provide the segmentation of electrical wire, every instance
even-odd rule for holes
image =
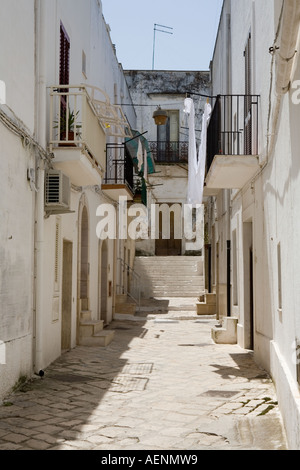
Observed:
[[[24,129],[24,126],[20,120],[10,108],[6,105],[5,105],[11,114],[13,115],[14,119],[10,117],[0,108],[0,121],[4,126],[20,138],[25,149],[31,146],[37,149],[41,158],[45,160],[51,161],[51,155],[44,149],[41,146],[29,133],[29,132]]]

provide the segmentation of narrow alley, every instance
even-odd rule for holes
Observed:
[[[172,451],[221,450],[287,450],[286,442],[274,386],[268,374],[254,363],[252,353],[235,345],[216,345],[211,338],[211,329],[217,322],[214,317],[196,316],[191,299],[165,299],[144,303],[133,321],[115,319],[108,328],[115,330],[115,340],[105,348],[84,347],[80,346],[64,354],[45,370],[42,378],[37,376],[6,398],[0,408],[0,450],[168,450]]]

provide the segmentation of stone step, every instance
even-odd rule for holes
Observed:
[[[80,315],[81,322],[82,321],[89,321],[91,318],[91,311],[89,310],[81,310]]]
[[[164,271],[176,269],[193,271],[198,273],[203,272],[203,263],[198,262],[196,263],[174,262],[170,262],[166,260],[160,261],[158,260],[152,263],[142,262],[135,262],[135,270],[145,270],[149,271],[154,270],[164,270]]]
[[[157,266],[156,268],[146,269],[148,268],[134,268],[136,272],[140,274],[140,275],[144,274],[149,275],[161,274],[162,275],[168,274],[183,275],[188,276],[186,275],[202,276],[204,275],[202,270],[197,270],[192,268],[180,267],[161,267]]]
[[[103,330],[103,320],[98,320],[92,321],[94,320],[88,320],[86,321],[81,321],[79,325],[79,334],[80,338],[82,338],[92,336],[99,332]]]
[[[204,286],[204,283],[200,281],[202,280],[193,279],[188,281],[174,280],[165,279],[160,282],[155,279],[151,281],[151,285],[153,288],[172,287],[181,288],[196,287],[196,288]]]
[[[125,302],[127,303],[122,303],[116,304],[115,311],[115,313],[122,314],[126,314],[135,315],[136,311],[136,305],[137,304],[133,303]]]
[[[163,285],[186,286],[192,285],[195,286],[204,285],[204,281],[200,278],[178,279],[177,279],[165,277],[160,279],[156,278],[149,279],[149,282],[151,279],[153,287],[154,286],[158,286],[159,287]]]
[[[80,345],[82,346],[97,347],[97,346],[101,347],[105,347],[111,343],[113,339],[115,334],[115,330],[103,330],[98,332],[92,336],[82,338],[80,341]]]
[[[210,293],[206,293],[200,297],[200,303],[204,303],[208,305],[212,305],[216,306],[216,294]]]
[[[159,262],[166,262],[164,261],[171,263],[171,262],[180,264],[184,263],[189,264],[194,264],[197,262],[203,262],[203,257],[195,256],[152,256],[146,257],[138,256],[135,258],[136,262],[146,263],[149,264]]]
[[[135,257],[134,269],[140,276],[141,293],[143,298],[158,297],[197,297],[205,291],[204,285],[203,266],[203,257],[182,257],[178,256],[170,257],[158,257]]]
[[[148,294],[151,297],[163,298],[172,297],[176,298],[177,297],[184,297],[186,298],[197,297],[198,294],[199,296],[199,290],[198,292],[194,291],[184,291],[179,292],[177,291],[173,291],[167,290],[169,291],[155,291]]]
[[[234,317],[224,317],[222,320],[221,325],[215,326],[217,327],[212,328],[211,333],[212,338],[216,344],[237,344],[237,330],[238,318]]]
[[[183,272],[177,273],[173,271],[167,272],[161,272],[158,270],[154,272],[146,272],[148,271],[142,272],[138,272],[138,273],[141,278],[150,279],[166,279],[164,278],[172,279],[185,280],[196,279],[200,279],[204,281],[204,276],[196,273],[187,272]]]
[[[127,294],[120,294],[116,295],[116,303],[119,304],[126,303],[128,301],[128,297]]]
[[[200,315],[216,315],[216,306],[214,305],[203,303],[197,303],[197,314]]]
[[[192,272],[191,270],[183,270],[177,271],[173,269],[171,269],[168,271],[163,271],[159,269],[151,271],[144,270],[136,271],[141,276],[156,278],[158,277],[162,278],[166,276],[180,278],[200,278],[204,278],[203,274],[200,274],[196,272]]]

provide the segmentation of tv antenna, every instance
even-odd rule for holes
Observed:
[[[172,35],[174,33],[170,31],[167,31],[166,29],[171,30],[173,30],[173,28],[166,26],[158,24],[154,24],[154,31],[153,48],[153,55],[152,66],[152,70],[154,70],[155,52],[156,34],[157,31],[168,34]],[[163,29],[159,29],[156,27],[163,28],[165,29]]]

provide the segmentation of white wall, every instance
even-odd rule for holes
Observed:
[[[47,87],[57,85],[59,80],[59,38],[60,22],[62,22],[70,38],[70,85],[79,85],[83,83],[99,88],[109,95],[111,104],[121,104],[123,100],[128,103],[130,98],[122,67],[118,62],[109,34],[109,30],[102,15],[101,1],[95,0],[77,0],[75,4],[73,0],[59,1],[47,0],[46,13],[47,18],[46,25],[47,49],[46,53],[47,75]],[[96,216],[96,210],[99,205],[109,202],[101,192],[100,187],[83,187],[72,191],[71,204],[70,210],[75,213],[60,216],[61,225],[59,261],[60,271],[60,286],[62,278],[62,247],[63,239],[70,241],[73,245],[72,280],[73,289],[72,296],[72,321],[71,344],[73,348],[76,344],[77,319],[80,314],[79,305],[78,277],[80,260],[79,247],[80,216],[82,204],[86,206],[88,211],[89,233],[89,306],[92,319],[97,321],[100,317],[101,303],[101,257],[101,243],[96,234],[96,227],[99,220]],[[53,285],[55,262],[55,216],[51,216],[45,223],[45,248],[44,253],[46,269],[44,279],[44,318],[43,322],[44,350],[43,367],[45,367],[61,354],[61,292],[55,293]],[[114,241],[108,241],[108,268],[107,281],[114,285],[117,281],[115,256],[119,253]],[[113,317],[114,299],[113,295],[107,299],[107,321],[111,322]],[[131,106],[126,112],[135,129],[135,113]],[[56,315],[52,302],[59,294],[59,316]],[[86,56],[86,76],[82,72],[82,50]],[[115,142],[116,138],[112,137],[109,139]]]
[[[107,201],[98,188],[72,188],[71,193],[71,214],[52,216],[41,221],[43,238],[39,244],[43,265],[39,286],[42,302],[35,318],[35,299],[38,287],[34,281],[35,225],[36,193],[27,180],[27,168],[35,169],[38,161],[34,146],[22,144],[20,137],[7,129],[0,120],[0,161],[2,196],[0,200],[1,225],[0,235],[0,305],[1,315],[0,330],[1,352],[4,344],[6,355],[6,364],[0,364],[0,398],[18,381],[20,376],[31,375],[35,362],[35,324],[41,325],[41,335],[37,332],[41,348],[39,356],[39,368],[44,368],[61,354],[61,340],[62,318],[61,305],[62,255],[63,239],[73,243],[72,275],[71,348],[76,345],[78,283],[78,258],[79,212],[81,198],[84,194],[89,212],[90,307],[93,319],[99,319],[101,273],[98,264],[99,241],[96,235],[96,210],[98,205]],[[59,66],[60,20],[64,25],[71,39],[70,84],[77,85],[84,83],[101,88],[109,95],[111,103],[131,102],[122,68],[117,59],[102,12],[101,2],[97,0],[43,0],[45,15],[37,30],[36,26],[38,3],[33,0],[3,0],[1,4],[1,19],[3,23],[0,30],[1,53],[0,58],[0,80],[6,83],[6,105],[1,105],[1,109],[7,114],[16,127],[43,143],[42,137],[45,130],[48,141],[49,133],[49,87],[59,83]],[[108,281],[115,282],[115,243],[110,240],[108,258],[109,269]],[[54,284],[55,264],[55,229],[57,220],[60,225],[58,259],[58,284]],[[44,117],[36,107],[44,91],[47,96],[46,130],[44,126]],[[41,55],[36,54],[36,46],[42,44],[35,36],[35,31],[45,33],[46,46]],[[114,300],[111,296],[108,300],[108,322],[112,320]],[[135,113],[133,107],[126,110],[130,121],[135,129]],[[82,72],[82,53],[84,49],[87,62],[86,77]],[[36,185],[41,195],[43,190],[36,179]],[[39,62],[40,57],[45,63],[45,72]]]
[[[227,0],[224,9],[231,9],[232,80],[232,93],[244,93],[244,60],[243,53],[248,33],[251,29],[253,48],[253,94],[260,94],[260,107],[259,158],[263,168],[240,192],[232,191],[231,196],[232,210],[230,224],[231,234],[237,233],[237,277],[238,305],[232,305],[233,313],[239,318],[238,333],[238,342],[242,347],[249,348],[249,318],[246,301],[248,285],[248,279],[244,275],[244,270],[247,263],[247,245],[249,237],[245,223],[252,223],[252,232],[254,257],[254,353],[256,361],[271,373],[274,380],[290,447],[300,449],[300,398],[297,376],[295,342],[300,338],[300,325],[298,312],[299,298],[299,219],[297,215],[297,209],[300,203],[300,168],[298,155],[299,143],[299,105],[292,104],[292,91],[282,97],[278,115],[278,124],[276,128],[272,127],[272,119],[277,97],[274,92],[276,76],[269,48],[273,45],[278,24],[282,2],[267,0],[244,1]],[[221,89],[225,79],[220,69],[222,65],[221,58],[224,53],[221,20],[213,67],[215,88]],[[275,138],[274,150],[267,156],[267,145],[268,133]],[[300,79],[300,67],[298,62],[293,80]],[[281,256],[280,261],[277,253],[279,244]],[[282,301],[280,305],[279,290],[281,290]],[[216,229],[221,230],[219,221]],[[224,193],[219,197],[224,201]],[[282,268],[279,276],[279,264]]]
[[[22,144],[21,137],[9,130],[0,119],[0,169],[1,187],[0,210],[1,217],[0,236],[0,340],[4,342],[5,354],[5,364],[0,364],[0,398],[23,376],[31,376],[32,366],[33,316],[32,318],[34,281],[33,274],[33,265],[34,193],[31,189],[27,180],[27,168],[35,168],[34,150],[31,145]],[[1,111],[7,115],[15,125],[32,137],[34,133],[34,2],[29,0],[25,2],[9,1],[4,0],[1,4],[1,18],[0,41],[1,45],[0,66],[0,79],[6,83],[6,103],[0,106]],[[19,15],[13,14],[19,8]]]
[[[34,132],[34,108],[35,82],[34,31],[35,20],[34,11],[34,0],[27,0],[21,3],[16,0],[3,0],[1,3],[1,24],[0,39],[1,43],[0,74],[0,80],[4,81],[6,85],[6,103],[24,124],[31,134]],[[18,14],[14,13],[18,10]]]

